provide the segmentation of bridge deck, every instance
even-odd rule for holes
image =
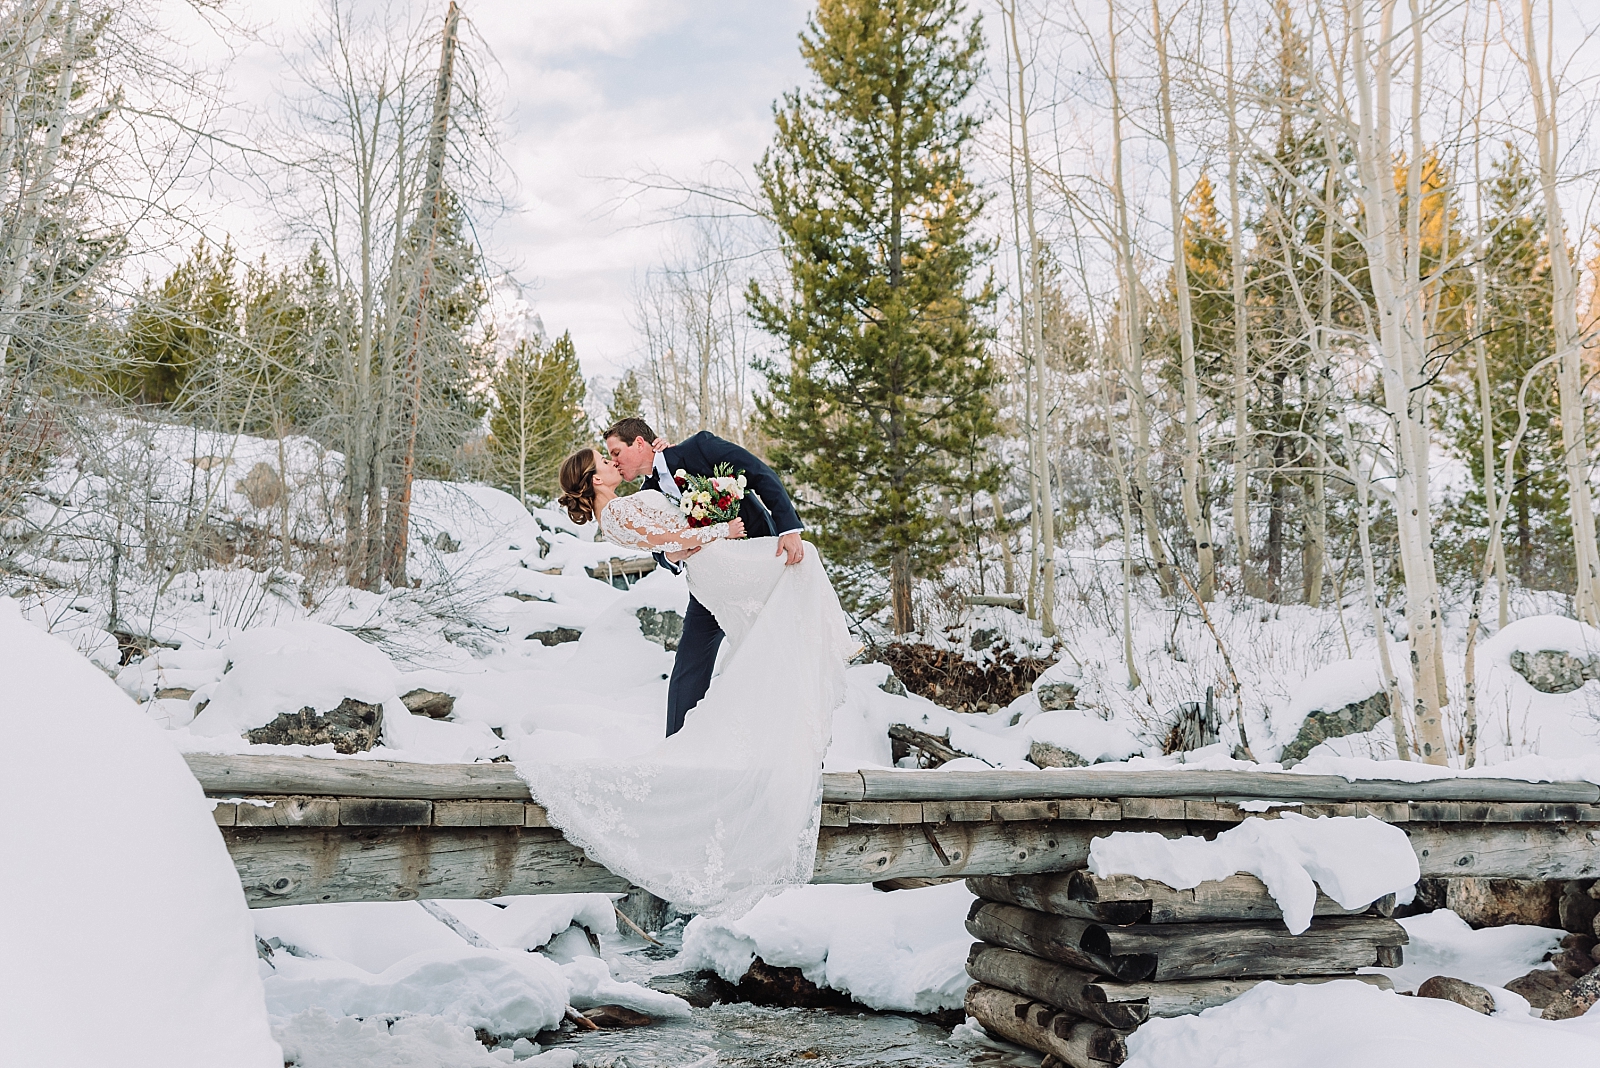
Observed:
[[[1275,773],[1184,771],[1135,772],[1076,769],[1045,772],[867,771],[824,775],[823,823],[814,882],[871,882],[894,878],[1034,873],[1083,866],[1092,839],[1118,829],[1211,835],[1249,815],[1239,804],[1249,800],[1288,802],[1307,815],[1370,815],[1401,826],[1412,840],[1424,875],[1560,879],[1600,875],[1600,786],[1583,782],[1544,783],[1457,777],[1417,783]],[[253,907],[334,901],[501,896],[505,894],[627,890],[627,884],[560,838],[509,764],[425,765],[374,760],[192,754],[186,759],[206,792],[219,800],[214,811]]]

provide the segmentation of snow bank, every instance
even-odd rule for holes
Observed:
[[[487,1050],[469,1027],[438,1017],[411,1016],[398,1019],[335,1017],[320,1008],[275,1021],[274,1033],[282,1046],[285,1059],[300,1068],[347,1068],[358,1065],[380,1065],[396,1068],[430,1068],[447,1064],[450,1068],[499,1068],[513,1063],[528,1068],[573,1068],[577,1056],[572,1050],[553,1050],[518,1060],[514,1049]]]
[[[1197,837],[1168,839],[1154,832],[1118,832],[1091,842],[1088,868],[1098,877],[1120,874],[1157,880],[1180,890],[1245,871],[1260,878],[1283,912],[1287,928],[1296,935],[1310,925],[1318,888],[1346,908],[1359,908],[1389,893],[1400,893],[1414,885],[1420,875],[1417,859],[1404,832],[1375,818],[1332,817],[1310,818],[1286,811],[1277,819],[1249,818],[1210,841]]]
[[[14,601],[0,598],[0,671],[6,679],[6,703],[0,711],[0,806],[11,815],[0,830],[6,877],[0,880],[0,957],[7,979],[0,1003],[0,1062],[21,1067],[117,1064],[278,1068],[284,1061],[268,1030],[248,910],[236,874],[201,790],[168,740],[107,677],[71,648],[25,621]]]
[[[807,979],[818,985],[849,993],[854,1000],[873,1009],[924,1012],[960,1007],[969,984],[964,963],[972,940],[964,925],[973,897],[961,882],[919,889],[881,892],[870,886],[816,885],[794,888],[764,900],[738,920],[695,917],[686,928],[679,962],[684,970],[711,969],[730,982],[738,982],[756,956],[772,966],[799,968]]]
[[[538,953],[477,949],[457,938],[453,946],[410,955],[376,974],[344,961],[303,959],[287,953],[274,953],[272,974],[264,981],[267,1009],[275,1016],[291,1016],[317,1007],[342,1016],[435,1015],[498,1035],[529,1034],[558,1027],[568,1002],[568,984],[559,965]]]
[[[345,698],[384,705],[385,718],[408,714],[396,692],[400,674],[384,653],[342,629],[309,621],[297,621],[278,626],[245,631],[226,645],[226,654],[231,666],[208,693],[204,688],[196,693],[195,700],[210,699],[196,716],[191,728],[196,735],[236,735],[271,722],[276,716],[309,707],[322,713],[333,709]]]
[[[1569,1021],[1544,1022],[1525,1015],[1501,1013],[1490,1018],[1445,1000],[1402,996],[1349,980],[1316,985],[1260,984],[1236,1000],[1194,1016],[1150,1019],[1128,1038],[1130,1055],[1123,1068],[1507,1068],[1513,1066],[1594,1064],[1600,1061],[1600,1012]]]
[[[1546,967],[1545,957],[1558,947],[1563,931],[1527,925],[1511,925],[1474,930],[1452,910],[1444,909],[1399,919],[1411,939],[1404,951],[1404,962],[1400,968],[1380,970],[1392,978],[1397,990],[1413,990],[1430,977],[1441,975],[1457,978],[1486,987],[1498,987],[1537,968]]]

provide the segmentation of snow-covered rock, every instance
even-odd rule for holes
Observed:
[[[0,803],[10,815],[0,827],[5,874],[0,883],[0,963],[7,980],[0,1002],[0,1059],[10,1065],[159,1064],[176,1068],[277,1068],[285,1062],[267,1026],[250,917],[235,870],[201,790],[169,739],[102,672],[72,648],[24,620],[15,602],[0,598],[0,671],[6,679],[7,701],[0,713]]]

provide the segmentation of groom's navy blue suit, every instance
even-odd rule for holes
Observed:
[[[791,502],[773,470],[744,448],[703,430],[679,444],[667,448],[662,455],[667,470],[675,474],[680,469],[691,475],[711,476],[716,465],[725,464],[747,477],[747,491],[739,510],[747,538],[771,537],[803,529]],[[708,689],[723,632],[712,613],[691,596],[669,686],[666,734],[670,736],[682,728],[687,713],[700,701]],[[651,471],[641,488],[661,490],[659,472]],[[680,568],[656,553],[657,562],[676,573]]]

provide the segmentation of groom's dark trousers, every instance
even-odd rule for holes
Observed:
[[[744,448],[703,430],[678,445],[668,447],[662,454],[669,472],[683,470],[688,474],[710,476],[717,465],[724,463],[747,476],[747,491],[739,512],[748,538],[769,537],[802,529],[794,508],[773,470]],[[666,734],[670,736],[680,730],[689,711],[701,700],[709,686],[723,632],[712,614],[691,595],[669,685]],[[654,472],[643,481],[642,489],[660,489],[660,477]],[[658,563],[675,573],[681,569],[657,554]]]

